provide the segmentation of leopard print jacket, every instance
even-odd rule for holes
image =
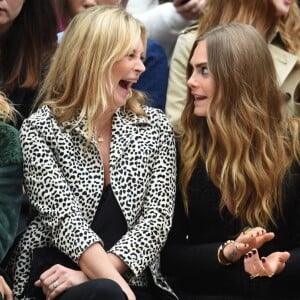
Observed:
[[[101,197],[104,186],[104,174],[102,162],[94,139],[87,145],[87,135],[84,124],[74,120],[58,124],[49,107],[44,106],[23,122],[20,134],[24,159],[24,167],[25,185],[33,210],[37,212],[18,244],[11,264],[14,277],[13,291],[17,299],[29,299],[22,295],[29,277],[32,252],[36,247],[55,246],[77,263],[82,253],[95,242],[101,242],[101,239],[90,227]],[[131,285],[146,285],[146,268],[150,269],[155,284],[164,290],[173,293],[159,271],[159,253],[165,242],[171,226],[175,199],[176,163],[176,154],[174,137],[171,125],[162,111],[149,107],[145,107],[146,117],[137,116],[132,113],[121,109],[117,110],[113,118],[110,160],[110,176],[112,189],[126,220],[128,231],[109,251],[120,257],[129,267],[130,271],[127,279]]]

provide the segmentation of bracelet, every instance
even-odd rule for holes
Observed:
[[[233,240],[227,240],[226,242],[221,244],[218,248],[217,254],[217,258],[219,263],[220,264],[224,266],[228,266],[232,264],[232,262],[227,259],[226,258],[224,255],[223,251],[226,246],[230,244],[236,242]]]

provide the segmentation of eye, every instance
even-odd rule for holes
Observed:
[[[133,59],[135,58],[135,54],[133,53],[131,53],[127,55],[128,58]]]
[[[203,66],[203,68],[202,66],[200,71],[202,75],[208,75],[209,73],[208,67],[207,66]]]

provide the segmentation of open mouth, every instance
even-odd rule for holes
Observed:
[[[198,101],[203,100],[207,99],[207,97],[203,96],[198,96],[194,95],[194,99],[196,100],[200,100]]]
[[[132,84],[128,81],[124,80],[120,80],[119,85],[120,87],[126,90],[128,90],[130,88],[130,84]]]

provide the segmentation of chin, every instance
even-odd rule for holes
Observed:
[[[205,109],[199,108],[195,108],[194,111],[194,115],[198,117],[206,117],[207,115],[207,110]]]

